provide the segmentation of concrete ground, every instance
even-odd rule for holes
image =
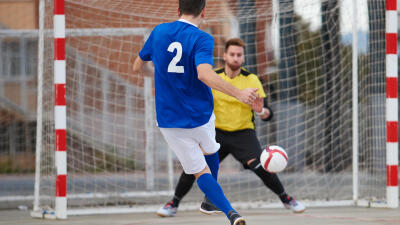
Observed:
[[[371,208],[349,207],[324,207],[322,208],[308,208],[303,214],[294,214],[289,211],[282,209],[274,209],[240,210],[241,215],[245,217],[248,225],[332,225],[336,224],[345,225],[400,225],[400,209]],[[29,211],[14,211],[0,211],[0,225],[43,225],[47,224],[58,225],[155,225],[229,225],[227,218],[223,215],[215,215],[209,216],[196,211],[186,211],[178,212],[177,217],[165,218],[161,218],[152,213],[117,214],[109,215],[75,216],[69,216],[67,220],[50,220],[34,219],[30,217]]]

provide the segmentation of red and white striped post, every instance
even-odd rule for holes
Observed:
[[[67,200],[66,196],[67,184],[66,134],[66,72],[65,49],[65,23],[64,0],[54,0],[54,76],[55,104],[54,113],[55,119],[55,162],[57,171],[55,213],[57,219],[67,219]]]
[[[397,44],[397,0],[386,0],[386,125],[387,137],[386,154],[387,176],[387,195],[386,193],[387,203],[389,208],[397,208],[399,204],[398,175],[398,67]]]

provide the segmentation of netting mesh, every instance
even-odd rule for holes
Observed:
[[[260,77],[276,118],[266,123],[256,119],[257,133],[262,145],[277,144],[285,148],[289,156],[289,166],[279,176],[287,192],[299,199],[332,201],[352,199],[352,80],[352,63],[351,32],[352,10],[345,1],[273,1],[216,0],[207,2],[206,19],[200,28],[213,35],[215,40],[214,61],[217,67],[223,65],[222,57],[226,40],[232,37],[241,37],[246,43],[246,54],[245,67]],[[65,5],[67,33],[66,41],[67,81],[67,109],[68,207],[134,206],[153,205],[160,206],[172,196],[172,189],[182,170],[175,156],[170,160],[168,149],[155,123],[153,87],[142,75],[132,73],[132,64],[152,28],[157,24],[177,20],[177,1],[148,0],[144,1],[128,0],[66,0]],[[385,82],[384,1],[370,1],[358,7],[360,25],[358,49],[359,76],[360,198],[372,200],[385,200],[385,124],[384,120]],[[55,192],[53,90],[53,49],[52,38],[47,38],[45,46],[45,80],[43,86],[44,101],[43,110],[43,143],[41,167],[41,205],[53,205]],[[219,182],[230,200],[237,203],[258,202],[275,202],[279,199],[255,176],[229,156],[221,165]],[[202,193],[195,186],[185,199],[186,203],[200,201]],[[46,28],[52,29],[52,1],[46,1]]]
[[[359,61],[360,95],[359,93],[360,111],[360,164],[361,176],[359,181],[362,188],[360,189],[361,195],[366,196],[374,200],[380,200],[385,198],[385,192],[383,188],[386,184],[386,134],[385,111],[385,90],[385,52],[385,31],[381,27],[385,27],[385,2],[381,1],[373,1],[368,4],[368,11],[373,11],[376,13],[369,13],[368,28],[369,26],[369,38],[366,52],[359,57]]]

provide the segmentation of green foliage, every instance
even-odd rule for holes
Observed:
[[[0,174],[25,174],[32,173],[35,171],[34,160],[34,155],[28,154],[17,154],[12,156],[10,155],[4,155],[0,156]]]
[[[299,100],[307,104],[315,104],[318,97],[321,93],[321,86],[323,82],[322,71],[322,48],[320,31],[311,31],[309,24],[303,23],[300,20],[298,30],[302,32],[300,32],[297,38],[297,42],[296,51],[297,64],[296,68],[298,89],[299,93]]]
[[[99,150],[91,148],[86,148],[82,151],[84,152],[79,159],[83,160],[75,160],[72,164],[68,164],[70,171],[81,172],[94,172],[98,173],[107,172],[116,172],[124,170],[138,170],[135,167],[135,157],[127,157],[117,152],[117,149],[113,149]],[[78,156],[70,156],[76,158]]]
[[[6,159],[8,160],[1,160],[0,163],[0,174],[6,174],[13,173],[13,163],[11,159],[11,158]]]
[[[319,101],[317,100],[324,94],[324,86],[326,77],[323,73],[323,54],[321,33],[320,29],[312,31],[309,24],[303,21],[300,16],[296,16],[295,20],[296,22],[295,32],[296,38],[296,78],[298,95],[298,99],[305,104],[310,105],[317,105]],[[352,59],[351,46],[344,45],[340,42],[339,46],[335,46],[339,49],[341,59],[346,65],[340,74],[342,80],[347,80],[351,83],[351,65]],[[274,90],[278,86],[279,73],[277,74],[273,74],[269,76],[270,86],[272,85],[271,89]],[[366,68],[362,68],[358,71],[366,70]],[[361,53],[359,57],[363,57]]]

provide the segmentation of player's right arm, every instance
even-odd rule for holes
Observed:
[[[200,80],[211,88],[222,92],[226,94],[236,98],[246,104],[251,105],[258,96],[257,92],[258,88],[248,88],[241,90],[235,87],[224,80],[217,74],[215,72],[210,64],[204,63],[197,66],[198,78]]]

